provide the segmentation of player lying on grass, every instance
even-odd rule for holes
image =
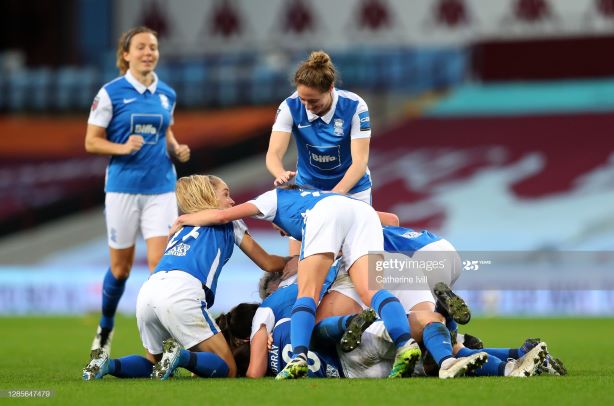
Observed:
[[[325,331],[324,338],[333,342],[325,342],[317,335],[322,334],[323,324],[337,324],[326,319],[316,327],[312,340],[319,341],[308,354],[310,360],[309,377],[384,378],[389,369],[394,353],[394,348],[381,321],[372,321],[376,318],[373,310],[369,309],[356,316],[348,317],[350,327],[357,329],[351,337],[359,337],[352,347],[355,351],[343,352],[343,345],[335,346],[340,340],[343,329]],[[241,304],[229,313],[231,322],[229,328],[235,337],[245,337],[249,329],[249,313],[253,314],[252,329],[257,328],[263,313],[274,317],[264,319],[258,330],[251,338],[250,358],[247,377],[257,377],[274,374],[290,360],[289,331],[289,318],[285,317],[275,321],[274,315],[283,316],[285,311],[283,306],[285,294],[292,291],[288,288],[281,288],[268,298],[256,309],[256,305]],[[486,349],[490,352],[499,355],[505,352],[515,351],[516,357],[521,356],[515,361],[503,362],[494,356],[488,356],[489,362],[481,366],[486,357],[483,352],[473,351],[456,360],[449,368],[444,361],[443,370],[439,370],[439,377],[444,378],[460,376],[467,372],[477,375],[495,375],[521,377],[534,375],[546,355],[546,343],[534,342],[532,346],[526,350],[526,355],[519,349]],[[412,332],[424,330],[429,334],[429,323],[425,329],[424,322],[433,318],[425,311],[415,311],[410,314]],[[445,346],[434,346],[433,337],[424,336],[424,343],[427,348],[435,349],[436,353],[441,353]],[[267,348],[267,327],[273,323],[270,341]],[[237,363],[245,363],[246,351],[238,358]],[[438,327],[443,328],[443,317],[439,316]],[[354,301],[347,296],[346,301]],[[343,325],[349,324],[344,320]],[[357,336],[356,331],[362,333]],[[341,298],[336,299],[340,303]]]
[[[370,289],[368,281],[369,252],[383,251],[383,242],[380,219],[374,209],[366,203],[341,195],[314,190],[290,188],[271,190],[246,203],[225,210],[208,210],[179,217],[176,225],[205,225],[222,224],[247,217],[254,217],[270,221],[285,233],[303,242],[298,269],[298,295],[292,311],[291,335],[293,358],[278,374],[277,379],[292,379],[305,376],[308,371],[308,348],[316,317],[316,306],[327,272],[339,252],[343,251],[349,275],[362,301],[375,309],[383,321],[395,344],[396,352],[395,362],[390,372],[390,377],[400,377],[409,371],[413,361],[420,353],[418,346],[411,338],[408,324],[403,307],[395,296],[385,289]]]
[[[278,288],[256,308],[251,307],[251,315],[246,315],[250,310],[250,306],[246,304],[238,306],[229,313],[229,326],[232,336],[244,339],[250,338],[251,343],[249,368],[246,376],[253,377],[259,377],[279,371],[275,366],[282,364],[282,368],[287,362],[287,352],[284,354],[286,361],[277,361],[271,364],[270,359],[271,355],[267,348],[267,338],[273,331],[276,324],[283,320],[288,320],[291,314],[290,307],[296,296],[296,283],[289,286]],[[319,354],[325,358],[331,366],[327,372],[339,371],[336,360],[339,355],[326,353],[321,347],[334,348],[338,337],[332,344],[320,343],[318,339],[318,333],[322,333],[326,336],[329,329],[343,333],[351,317],[347,316],[334,319],[326,319],[317,324],[311,342],[314,350],[308,353],[311,360]],[[338,286],[328,290],[324,296],[318,308],[317,321],[321,314],[335,314],[335,310],[352,312],[361,310],[359,305],[339,290]],[[480,354],[462,359],[451,359],[452,349],[450,346],[449,351],[450,359],[446,362],[441,374],[442,379],[461,375],[468,369],[475,368],[485,360],[485,354]],[[412,317],[412,336],[421,341],[422,329],[427,322],[436,321],[442,325],[443,319],[439,314],[420,312],[420,318]],[[438,334],[429,339],[429,346],[434,348],[440,345],[449,345],[450,340],[449,335]],[[369,320],[361,320],[361,316],[354,319],[353,323],[361,326],[374,321],[375,313],[371,311]],[[289,328],[290,324],[284,324],[283,329],[278,330],[278,341],[287,337],[284,331]],[[310,375],[324,376],[325,368],[319,372],[315,371],[311,367]],[[370,376],[359,372],[351,372],[350,376],[363,377]],[[378,371],[391,369],[389,364],[385,362],[377,365],[384,368]],[[416,359],[412,363],[412,373]],[[281,351],[285,347],[276,347]],[[336,280],[332,286],[338,285]]]
[[[236,366],[230,349],[208,310],[214,301],[218,278],[224,265],[230,257],[235,243],[262,269],[269,272],[281,272],[288,259],[268,254],[253,240],[242,222],[232,222],[221,226],[199,227],[186,226],[176,231],[170,240],[162,258],[150,277],[141,287],[137,300],[136,316],[141,339],[147,352],[145,357],[133,355],[117,359],[109,359],[109,354],[102,349],[92,351],[90,363],[83,369],[83,380],[99,379],[108,374],[120,377],[148,377],[152,375],[163,380],[167,379],[174,368],[181,366],[202,377],[235,377]],[[227,208],[235,205],[229,194],[229,187],[218,177],[201,175],[180,178],[177,183],[177,197],[179,208],[185,214],[209,208]],[[165,341],[171,337],[177,341]],[[180,349],[179,345],[188,350]]]

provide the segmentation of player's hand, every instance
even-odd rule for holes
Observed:
[[[276,178],[274,182],[274,186],[279,186],[284,184],[290,181],[296,175],[296,171],[286,171],[284,172],[278,176]]]
[[[273,338],[272,334],[268,334],[267,341],[267,347],[269,351],[272,349],[273,342]]]
[[[144,140],[142,136],[138,135],[130,135],[128,139],[123,145],[124,145],[124,149],[125,155],[129,155],[134,153],[140,150],[144,144]]]
[[[171,227],[169,233],[169,239],[179,230],[183,227],[183,225],[180,219],[181,216],[179,216],[175,221]]]
[[[174,149],[173,153],[175,157],[176,158],[181,162],[187,162],[190,158],[190,148],[185,144],[178,144]]]

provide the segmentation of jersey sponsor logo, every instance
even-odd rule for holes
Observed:
[[[157,133],[157,130],[153,125],[149,124],[136,124],[134,129],[135,133],[142,134],[148,134],[153,135]]]
[[[363,112],[358,114],[358,115],[360,122],[360,131],[369,131],[370,129],[370,118],[369,113],[370,112],[367,111]]]
[[[334,134],[339,136],[343,136],[344,135],[343,128],[344,121],[341,119],[335,119],[334,122]]]
[[[165,255],[182,257],[186,255],[191,246],[188,244],[183,243],[179,243],[166,252]]]
[[[137,98],[132,98],[128,99],[124,98],[123,101],[124,104],[128,104],[133,102],[136,101]]]
[[[320,170],[332,170],[341,166],[340,146],[314,146],[307,144],[310,165],[319,169]]]
[[[160,94],[159,96],[162,107],[167,110],[170,108],[170,103],[168,97],[164,94]]]
[[[303,124],[298,124],[298,128],[300,129],[304,128],[311,127],[311,124],[301,125]]]
[[[91,111],[95,111],[97,108],[99,103],[100,97],[98,96],[96,96],[93,101],[91,107]]]
[[[157,144],[161,131],[163,123],[163,118],[161,114],[142,114],[136,113],[131,115],[131,134],[141,135],[144,139],[144,144]]]
[[[312,159],[317,162],[323,163],[334,162],[337,158],[333,156],[329,155],[318,155],[314,153],[311,154],[311,159]]]

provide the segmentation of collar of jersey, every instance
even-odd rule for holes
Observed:
[[[154,79],[152,83],[147,87],[141,83],[131,74],[129,69],[125,75],[126,80],[142,95],[146,90],[149,90],[151,94],[155,93],[157,87],[158,79],[157,75],[153,72]]]
[[[336,106],[338,100],[338,96],[337,92],[335,88],[333,88],[332,95],[333,97],[331,107],[329,111],[323,116],[319,116],[315,114],[308,110],[306,110],[307,114],[308,122],[312,122],[318,118],[321,118],[325,123],[329,124],[335,112]]]

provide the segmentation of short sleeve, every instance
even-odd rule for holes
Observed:
[[[277,194],[276,190],[272,190],[262,194],[249,202],[257,207],[261,214],[253,217],[260,219],[271,221],[275,218],[277,207]]]
[[[370,118],[368,109],[367,105],[365,101],[359,98],[359,103],[357,107],[356,111],[352,118],[351,134],[350,134],[352,139],[359,138],[369,138],[371,135],[371,131]]]
[[[170,113],[170,125],[174,125],[174,113],[176,105],[176,102],[175,102],[172,107]]]
[[[293,119],[288,105],[285,99],[280,105],[277,111],[276,115],[275,122],[272,128],[272,131],[276,131],[292,133]]]
[[[250,342],[263,324],[264,325],[268,334],[272,333],[275,323],[275,317],[272,309],[268,307],[259,307],[256,311],[252,320],[252,325],[250,337]]]
[[[241,246],[240,245],[244,236],[248,231],[247,227],[244,221],[242,220],[236,220],[232,222],[233,224],[234,241],[237,246]]]
[[[109,96],[107,92],[104,88],[101,88],[92,103],[88,120],[88,124],[90,124],[105,128],[107,128],[113,116],[113,110],[112,103]]]

